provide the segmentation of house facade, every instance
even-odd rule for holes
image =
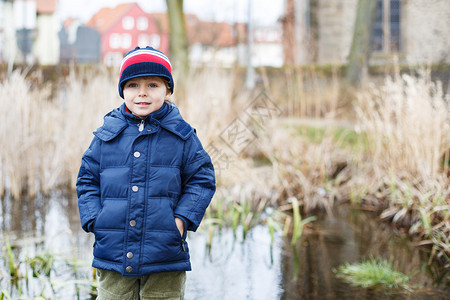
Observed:
[[[88,21],[87,26],[94,28],[100,33],[101,39],[100,43],[101,53],[101,62],[107,65],[120,65],[122,58],[130,49],[136,45],[141,47],[149,45],[164,52],[168,52],[169,43],[169,39],[167,34],[161,32],[155,21],[150,14],[145,13],[137,3],[118,4],[115,8],[102,8]]]
[[[101,51],[100,47],[101,41],[101,37],[99,33],[96,29],[89,27],[83,24],[77,19],[69,18],[64,23],[59,33],[60,49],[60,63],[68,63],[73,62],[79,64],[95,64],[101,62]]]
[[[249,60],[248,45],[248,26],[244,23],[236,23],[232,24],[224,22],[205,22],[188,15],[186,19],[188,35],[188,39],[190,47],[190,60],[193,65],[214,65],[226,67],[230,67],[235,65],[246,66],[249,62],[253,67],[266,66],[279,67],[283,65],[282,30],[280,24],[274,24],[270,26],[256,26],[252,27],[252,39],[251,56]]]
[[[166,53],[169,53],[169,30],[167,13],[159,14],[149,14],[143,11],[137,3],[120,4],[112,8],[106,7],[100,9],[85,25],[74,19],[67,20],[62,24],[58,24],[55,13],[57,6],[57,0],[0,0],[0,62],[8,62],[32,64],[54,65],[60,62],[91,63],[102,63],[108,65],[119,65],[126,52],[137,45],[142,47],[149,45]],[[283,66],[281,27],[277,24],[261,27],[253,27],[253,43],[251,60],[249,59],[247,45],[247,24],[243,23],[208,22],[199,20],[196,15],[186,13],[185,17],[190,51],[189,56],[192,65],[212,65],[228,67],[239,65],[245,66],[249,62],[254,66]]]
[[[194,66],[207,66],[230,67],[238,65],[242,66],[246,66],[249,61],[247,42],[247,24],[243,23],[235,23],[203,21],[193,14],[184,14],[189,47],[189,56],[190,64]],[[251,62],[252,66],[271,66],[278,67],[283,65],[283,49],[281,41],[282,31],[280,24],[274,24],[271,26],[255,26],[253,29],[253,42]],[[169,33],[167,14],[152,14],[162,31]]]
[[[55,13],[57,4],[57,0],[0,0],[0,62],[13,63],[27,63],[25,64],[38,63],[44,65],[49,65],[58,63],[59,57],[59,45],[57,33],[58,23]]]
[[[54,65],[59,62],[60,48],[58,36],[59,21],[55,13],[57,4],[57,0],[36,0],[36,27],[32,53],[38,63],[42,65]]]
[[[448,0],[435,0],[431,1],[415,0],[377,0],[377,17],[373,34],[371,63],[392,61],[393,57],[398,57],[401,62],[407,64],[430,64],[443,62],[450,63],[450,6]],[[295,16],[296,58],[299,64],[307,64],[312,62],[320,64],[339,64],[346,63],[351,44],[358,0],[295,0]]]
[[[196,66],[222,66],[229,67],[239,63],[239,46],[245,42],[243,34],[245,31],[245,27],[242,27],[241,24],[232,24],[221,22],[200,21],[196,15],[185,15],[189,47],[189,57],[191,65]]]
[[[270,26],[255,26],[253,29],[253,55],[252,62],[253,66],[265,66],[280,67],[284,65],[284,61],[282,39],[282,29],[280,24],[274,24]]]
[[[1,0],[0,3],[0,62],[13,63],[18,53],[18,49],[17,45],[15,29],[14,22],[14,7],[12,1],[5,1]]]

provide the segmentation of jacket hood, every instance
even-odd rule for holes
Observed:
[[[168,105],[168,112],[160,120],[153,118],[151,113],[145,120],[145,122],[155,122],[163,128],[171,132],[184,140],[188,139],[190,135],[195,131],[188,123],[183,120],[178,108],[175,104],[165,102],[164,105]],[[125,110],[125,103],[113,110],[104,116],[104,124],[93,133],[96,136],[100,139],[106,142],[111,140],[118,136],[125,128],[129,126]],[[140,120],[137,117],[136,120]]]

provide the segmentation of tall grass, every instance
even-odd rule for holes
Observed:
[[[341,113],[341,108],[349,103],[343,100],[339,92],[340,87],[339,80],[339,69],[331,67],[327,70],[320,70],[311,65],[310,67],[286,67],[281,70],[283,72],[275,72],[261,67],[260,76],[264,89],[268,91],[272,97],[282,105],[285,117],[302,118],[332,118]]]
[[[17,70],[6,76],[0,87],[4,96],[0,100],[0,115],[2,122],[0,133],[2,148],[0,152],[0,195],[7,191],[16,198],[25,193],[32,196],[38,192],[45,192],[63,185],[73,188],[82,153],[87,147],[92,137],[92,133],[102,122],[102,116],[122,102],[117,93],[117,70],[91,68],[72,70],[68,76],[60,78],[60,82],[45,83],[39,71],[29,75],[26,71]],[[216,142],[222,150],[227,151],[227,145],[222,144],[220,135],[232,122],[234,118],[245,116],[245,107],[258,95],[253,92],[246,91],[240,74],[232,70],[216,69],[192,70],[187,87],[187,99],[177,99],[177,93],[172,99],[180,108],[183,115],[196,129],[205,147]],[[290,114],[290,106],[305,105],[303,95],[307,95],[307,89],[302,85],[294,83],[295,78],[307,75],[295,73],[288,81],[280,80],[284,87],[269,87],[274,93],[272,100],[282,107],[283,111],[290,116],[298,115],[298,112]],[[254,147],[249,147],[246,153],[230,153],[229,161],[241,166],[240,170],[235,171],[229,166],[219,179],[223,183],[233,183],[251,177],[253,161],[248,157],[262,152]],[[320,101],[311,102],[304,111],[316,114],[316,107],[326,106]],[[282,91],[292,85],[296,89],[295,93],[287,94]],[[286,94],[290,97],[288,106],[284,104]],[[293,96],[303,93],[299,101]],[[262,71],[264,80],[268,86],[268,79]],[[314,91],[322,90],[318,84]]]
[[[2,121],[0,129],[0,140],[2,146],[0,152],[0,196],[6,191],[16,198],[23,194],[34,195],[38,192],[47,192],[63,185],[73,188],[79,166],[81,156],[87,147],[92,136],[91,132],[101,124],[102,117],[107,111],[120,103],[113,83],[106,71],[102,69],[79,74],[75,74],[73,70],[68,77],[54,86],[44,83],[39,72],[28,74],[19,70],[13,71],[0,85],[3,96],[0,100],[0,117]],[[56,97],[51,97],[52,88],[56,90]]]
[[[358,161],[359,176],[363,176],[364,181],[358,182],[354,176],[349,185],[355,187],[363,185],[367,194],[361,198],[369,199],[375,196],[380,205],[385,209],[381,216],[401,226],[410,227],[410,233],[419,235],[433,246],[433,252],[449,265],[450,261],[450,204],[450,188],[448,175],[448,159],[450,148],[450,108],[449,95],[445,96],[441,85],[430,80],[430,75],[424,72],[419,76],[402,75],[392,78],[388,77],[381,87],[373,87],[359,94],[358,100],[355,106],[359,128],[366,133],[370,146],[362,161]]]
[[[444,155],[450,148],[450,103],[444,99],[442,86],[431,81],[429,76],[424,74],[419,77],[413,77],[406,74],[400,77],[392,78],[388,77],[380,88],[374,86],[359,95],[356,110],[360,127],[369,134],[371,141],[374,145],[371,158],[376,167],[376,170],[383,174],[390,173],[407,173],[423,181],[432,180],[442,177],[442,159]]]
[[[58,115],[58,109],[54,107],[47,101],[50,94],[49,86],[43,86],[39,89],[32,85],[19,71],[14,71],[0,86],[3,96],[1,100],[0,117],[2,121],[0,133],[2,148],[0,156],[1,179],[0,184],[0,194],[4,193],[5,185],[16,198],[25,190],[30,194],[35,194],[38,188],[36,184],[39,179],[47,174],[46,157],[45,152],[51,143],[53,126],[51,124]],[[44,112],[45,116],[40,113]]]
[[[65,82],[59,101],[61,106],[62,120],[63,127],[60,128],[58,140],[55,151],[59,158],[55,160],[61,163],[54,163],[53,168],[67,183],[73,189],[81,160],[81,155],[87,148],[93,136],[91,133],[103,123],[103,116],[112,109],[117,107],[124,101],[118,96],[115,72],[111,73],[108,69],[104,68],[88,70],[77,74],[72,70]],[[56,177],[53,182],[59,183]]]
[[[343,115],[341,109],[348,106],[348,99],[341,99],[338,75],[325,77],[312,70],[298,69],[287,69],[276,72],[264,69],[259,72],[261,80],[259,88],[265,91],[279,111],[263,122],[250,118],[247,106],[258,97],[258,91],[245,91],[242,74],[233,70],[215,69],[192,70],[187,84],[186,99],[177,99],[177,93],[173,98],[187,121],[196,128],[201,140],[211,155],[215,166],[219,187],[216,199],[221,195],[234,205],[221,207],[219,202],[212,201],[211,210],[231,219],[225,222],[215,220],[214,224],[230,223],[248,228],[263,214],[266,207],[273,207],[283,212],[292,212],[297,209],[288,199],[297,199],[302,216],[318,208],[328,210],[337,202],[350,200],[354,204],[384,209],[382,217],[408,229],[411,233],[420,236],[423,244],[430,243],[435,253],[445,261],[449,255],[449,198],[450,190],[447,177],[450,145],[450,132],[449,103],[439,83],[431,82],[428,72],[416,77],[406,75],[387,78],[382,85],[373,85],[359,92],[354,107],[353,122],[343,124],[337,117]],[[25,193],[32,195],[62,187],[74,188],[81,157],[92,138],[92,131],[102,124],[102,116],[122,103],[117,91],[117,70],[89,68],[74,70],[52,86],[44,82],[39,72],[31,74],[15,70],[0,83],[3,95],[0,99],[0,142],[0,194],[9,193],[16,198]],[[223,139],[234,120],[241,120],[254,139],[244,148],[236,152]]]

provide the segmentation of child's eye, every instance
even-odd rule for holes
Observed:
[[[135,83],[130,83],[129,82],[128,87],[137,87],[137,84]]]
[[[149,84],[149,87],[153,87],[151,88],[157,87],[157,84],[153,83]]]

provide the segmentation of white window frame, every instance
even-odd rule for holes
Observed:
[[[132,43],[132,38],[131,34],[125,33],[124,32],[121,36],[121,42],[120,42],[122,50],[123,49],[129,49],[131,47]]]
[[[148,18],[146,17],[138,17],[136,26],[138,30],[147,30],[149,26]]]
[[[141,33],[143,34],[139,34],[138,39],[138,46],[142,48],[142,47],[146,47],[146,46],[150,45],[150,38],[148,34],[147,34]]]
[[[157,34],[152,34],[150,37],[150,46],[156,49],[158,49],[160,47],[161,43],[161,39],[159,35]]]
[[[119,49],[121,45],[121,34],[115,33],[111,33],[109,37],[109,45],[111,49]]]
[[[122,20],[122,25],[123,29],[128,30],[130,30],[134,28],[134,18],[131,16],[125,16]]]
[[[104,60],[104,64],[108,66],[115,66],[120,65],[123,55],[121,52],[109,52],[105,54]]]

